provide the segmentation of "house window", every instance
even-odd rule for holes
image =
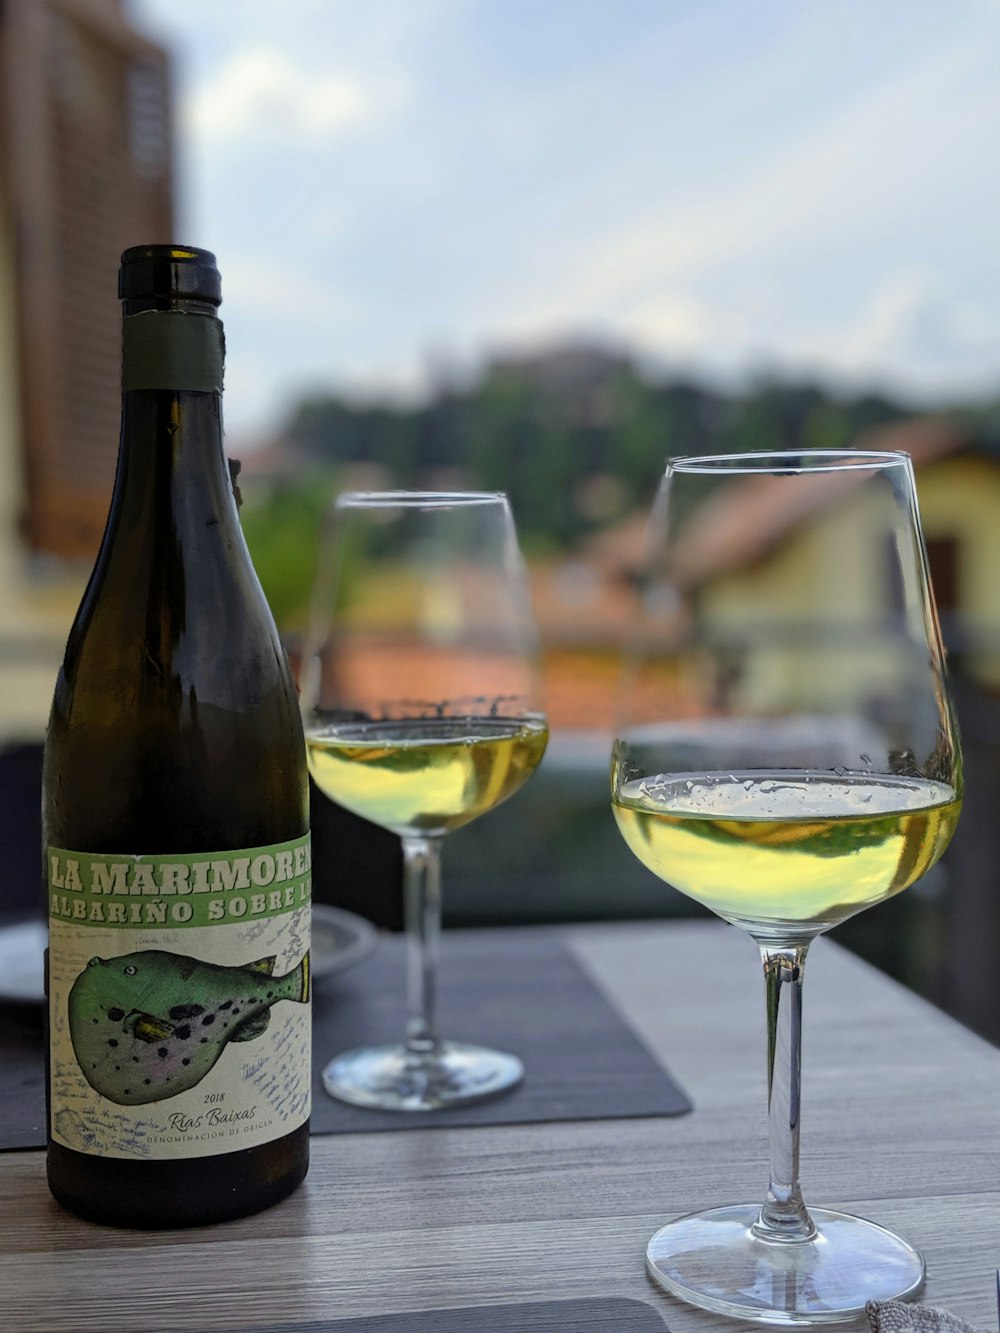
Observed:
[[[936,604],[940,615],[944,616],[960,611],[960,591],[959,544],[956,536],[940,536],[926,538],[929,568]]]

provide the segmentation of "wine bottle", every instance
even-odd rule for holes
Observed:
[[[304,744],[295,688],[243,538],[222,444],[223,341],[220,278],[212,253],[158,244],[125,251],[118,279],[123,306],[122,426],[117,470],[106,531],[59,670],[45,747],[43,814],[49,917],[49,1186],[60,1203],[87,1219],[123,1226],[181,1226],[221,1221],[265,1208],[292,1192],[307,1172],[310,1095],[310,860]]]

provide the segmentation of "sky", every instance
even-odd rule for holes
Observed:
[[[129,0],[133,20],[173,51],[177,100],[178,241],[215,250],[222,272],[228,353],[226,404],[228,429],[251,442],[278,431],[300,396],[320,392],[417,398],[443,379],[469,377],[492,355],[580,339],[629,350],[655,374],[693,373],[727,386],[765,375],[817,381],[838,391],[880,388],[920,404],[1000,392],[1000,0],[409,0]]]

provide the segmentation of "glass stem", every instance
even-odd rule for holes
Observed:
[[[807,1241],[815,1236],[816,1230],[804,1203],[799,1182],[799,1152],[801,1073],[801,1034],[803,970],[808,943],[778,947],[758,941],[764,969],[767,1009],[768,1047],[768,1099],[770,1162],[770,1180],[767,1199],[752,1230],[759,1238],[774,1241]]]
[[[436,1028],[436,1003],[438,947],[441,925],[441,837],[405,836],[402,840],[404,863],[404,914],[407,943],[407,1023],[406,1050],[412,1056],[423,1061],[435,1054],[440,1044]]]

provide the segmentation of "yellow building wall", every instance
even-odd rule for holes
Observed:
[[[988,689],[1000,688],[1000,498],[1000,463],[985,455],[969,453],[943,460],[923,470],[917,480],[924,528],[928,538],[956,538],[958,546],[958,627],[965,641],[961,664],[963,672]]]
[[[917,481],[924,530],[928,537],[955,537],[959,544],[960,609],[965,628],[972,638],[1000,639],[1000,469],[1000,464],[983,455],[968,453],[941,461],[922,470]]]
[[[44,734],[55,676],[72,617],[83,590],[86,570],[32,562],[21,540],[19,527],[24,498],[24,455],[19,399],[15,276],[11,221],[6,199],[0,191],[0,747],[11,742],[40,739]]]
[[[786,704],[797,697],[804,708],[815,685],[847,706],[860,685],[872,693],[903,688],[908,664],[894,654],[891,644],[856,632],[878,605],[888,563],[883,547],[885,524],[877,510],[887,499],[856,497],[819,514],[749,568],[732,573],[710,588],[711,614],[720,628],[728,626],[737,641],[750,631],[760,643],[743,661],[743,686],[763,708],[769,696]],[[924,466],[917,474],[918,498],[926,537],[954,539],[958,553],[958,621],[973,647],[963,656],[963,667],[985,686],[1000,685],[1000,461],[968,451]],[[795,632],[802,624],[813,627],[808,637]]]

